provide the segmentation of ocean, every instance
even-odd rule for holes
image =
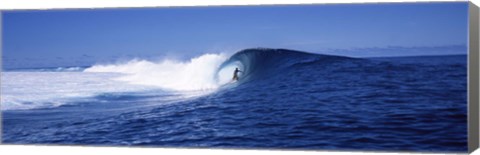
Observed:
[[[411,151],[430,152],[467,152],[467,55],[393,57],[379,58],[355,58],[331,55],[315,54],[283,49],[259,49],[242,50],[230,56],[223,54],[206,54],[187,61],[168,60],[156,62],[136,59],[128,62],[115,64],[93,64],[89,66],[57,66],[53,67],[4,69],[1,74],[2,142],[8,144],[43,144],[99,146],[137,146],[203,148],[280,149],[307,150]],[[231,82],[234,68],[242,70],[239,81]]]

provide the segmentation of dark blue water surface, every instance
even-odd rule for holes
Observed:
[[[2,142],[12,144],[68,144],[122,146],[126,145],[170,147],[248,148],[263,149],[344,150],[417,151],[432,152],[467,152],[467,146],[467,59],[466,55],[380,58],[363,59],[313,54],[284,50],[255,49],[240,52],[231,57],[225,64],[236,62],[242,63],[245,73],[239,82],[208,95],[186,100],[164,101],[165,95],[136,93],[108,94],[98,96],[88,102],[72,104],[55,108],[24,110],[11,110],[3,112]],[[146,104],[156,102],[168,102],[168,104]]]

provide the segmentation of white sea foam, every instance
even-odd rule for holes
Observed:
[[[231,71],[222,71],[217,74],[218,68],[227,58],[225,54],[204,54],[204,55],[194,58],[188,61],[180,61],[168,59],[158,62],[154,62],[143,60],[132,60],[126,63],[121,64],[103,65],[98,65],[85,69],[85,72],[106,72],[123,73],[126,75],[115,79],[117,80],[139,85],[154,86],[168,90],[182,91],[203,90],[210,90],[215,89],[224,84],[230,79],[232,78],[234,68],[230,68]]]
[[[62,105],[73,99],[93,96],[103,93],[128,92],[150,90],[154,88],[143,86],[133,85],[113,80],[112,79],[119,77],[119,74],[109,73],[95,73],[73,72],[1,72],[1,106],[2,110],[21,109],[28,109],[50,107],[54,107]]]
[[[195,94],[207,94],[213,92],[222,85],[231,81],[235,64],[223,67],[219,72],[218,67],[228,58],[223,54],[206,54],[187,61],[180,61],[168,59],[157,62],[142,60],[132,60],[123,64],[96,65],[86,69],[82,72],[78,70],[82,68],[61,68],[60,70],[44,72],[33,71],[15,72],[1,72],[1,106],[2,110],[21,109],[29,109],[60,106],[70,102],[74,99],[79,99],[86,98],[105,93],[141,92],[153,90],[172,91],[176,93]]]
[[[56,71],[66,71],[71,72],[78,71],[82,71],[82,68],[80,67],[59,67],[54,70]]]

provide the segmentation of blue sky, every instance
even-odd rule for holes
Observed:
[[[11,58],[40,57],[72,57],[86,55],[94,57],[106,57],[119,55],[138,56],[172,56],[189,57],[208,52],[233,52],[240,49],[256,47],[285,48],[321,53],[335,54],[338,49],[348,49],[340,54],[359,57],[398,55],[427,55],[418,50],[413,53],[402,51],[388,50],[374,53],[354,49],[405,47],[431,47],[436,50],[440,47],[461,47],[457,50],[439,51],[439,54],[466,54],[467,37],[468,3],[464,2],[449,3],[343,4],[285,6],[245,6],[211,7],[181,7],[159,8],[58,10],[3,11],[3,56]]]

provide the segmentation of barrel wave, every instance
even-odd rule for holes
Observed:
[[[354,58],[341,56],[317,54],[285,49],[252,48],[239,51],[232,55],[209,53],[184,61],[169,59],[158,61],[150,61],[138,59],[122,63],[110,64],[98,64],[84,68],[75,68],[64,70],[43,69],[35,72],[28,70],[2,73],[2,144],[60,144],[126,146],[184,147],[272,149],[352,150],[446,152],[467,152],[467,55],[397,57],[383,58]],[[242,71],[238,81],[231,82],[235,67]]]
[[[267,76],[272,76],[272,74],[282,74],[282,70],[286,70],[289,67],[293,65],[305,63],[310,63],[326,61],[332,61],[352,59],[347,57],[328,55],[316,54],[299,51],[284,49],[256,48],[246,49],[238,52],[233,55],[227,60],[220,65],[218,69],[216,79],[222,82],[218,83],[225,83],[225,81],[229,79],[225,77],[231,77],[234,69],[238,68],[243,71],[241,77],[239,81],[244,82],[260,78],[264,78]],[[223,74],[226,70],[228,74]]]

